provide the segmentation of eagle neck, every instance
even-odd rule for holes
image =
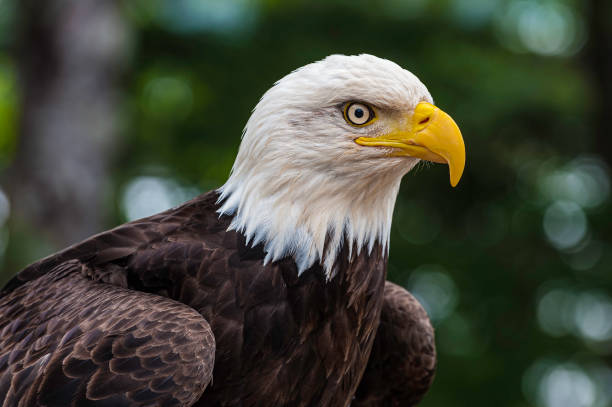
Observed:
[[[300,274],[315,264],[322,265],[328,280],[334,277],[340,255],[350,259],[364,252],[370,256],[375,245],[379,245],[384,253],[388,253],[390,229],[393,211],[403,172],[399,173],[391,172],[372,177],[356,176],[352,178],[327,176],[311,177],[298,177],[292,180],[286,180],[277,173],[267,179],[234,172],[228,181],[219,190],[219,214],[233,216],[228,230],[236,230],[244,235],[249,245],[263,244],[265,254],[264,265],[288,257],[293,257]]]

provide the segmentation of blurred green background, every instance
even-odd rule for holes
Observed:
[[[436,327],[440,370],[423,406],[502,406],[583,407],[612,405],[612,212],[609,166],[612,162],[612,2],[605,0],[345,0],[323,1],[238,0],[135,0],[124,2],[106,0],[0,1],[0,218],[0,279],[2,283],[26,264],[89,235],[122,222],[158,212],[224,183],[238,148],[241,131],[259,97],[280,77],[300,66],[334,53],[369,53],[395,61],[415,74],[427,85],[436,102],[458,122],[466,140],[468,159],[465,175],[457,188],[450,188],[445,166],[428,166],[406,176],[397,202],[392,233],[389,279],[408,287],[425,305]]]

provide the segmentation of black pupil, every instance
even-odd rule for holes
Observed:
[[[363,109],[359,108],[356,108],[354,112],[355,117],[360,118],[362,118],[364,115],[365,114]]]

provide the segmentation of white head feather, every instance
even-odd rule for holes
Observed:
[[[254,110],[244,130],[242,142],[229,179],[220,189],[220,214],[234,215],[230,228],[244,233],[251,246],[263,242],[266,253],[265,263],[272,262],[288,256],[294,257],[300,273],[320,261],[329,279],[333,277],[335,261],[345,239],[350,246],[349,251],[371,250],[377,240],[387,251],[393,210],[401,179],[420,160],[410,157],[389,157],[384,149],[363,147],[353,141],[360,136],[372,137],[389,130],[389,126],[406,116],[420,101],[433,102],[425,86],[413,74],[390,61],[366,54],[357,56],[333,55],[298,69],[281,79],[265,93]],[[376,108],[378,121],[368,126],[354,128],[343,117],[343,106],[352,101],[368,103]]]

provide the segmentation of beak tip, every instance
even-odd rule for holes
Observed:
[[[450,178],[450,183],[453,188],[457,186],[463,174],[463,169],[462,167],[460,171],[453,171],[453,167],[449,172]]]

